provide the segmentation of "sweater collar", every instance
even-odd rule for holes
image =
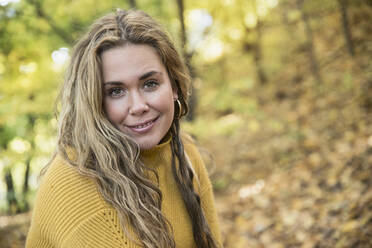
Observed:
[[[169,136],[161,143],[149,149],[140,151],[140,159],[144,162],[146,166],[151,167],[157,167],[162,164],[170,164],[171,154],[171,149],[170,145],[171,141],[171,136]]]

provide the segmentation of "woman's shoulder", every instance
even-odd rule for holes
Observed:
[[[184,146],[185,153],[195,173],[200,186],[202,191],[210,190],[213,187],[209,178],[209,173],[205,161],[206,156],[208,159],[208,161],[211,160],[209,153],[200,146],[194,138],[190,135],[186,133],[182,133],[181,136]],[[207,165],[211,165],[208,162]]]
[[[192,136],[186,133],[182,133],[181,136],[184,146],[185,153],[187,157],[190,161],[194,169],[195,169],[198,174],[208,174],[207,170],[206,169],[204,155],[206,154],[204,151],[197,142]]]
[[[186,145],[195,145],[196,143],[195,137],[194,139],[190,134],[183,131],[181,131],[180,135],[182,142]]]
[[[197,160],[198,163],[196,164],[199,164],[203,162],[202,156],[201,156],[199,147],[196,141],[190,134],[182,132],[181,135],[181,139],[184,146],[184,148],[186,155],[187,156],[192,160]]]
[[[61,155],[57,155],[52,161],[42,178],[37,194],[33,210],[32,219],[29,233],[30,245],[39,240],[51,242],[55,247],[60,247],[60,244],[71,238],[76,236],[81,228],[91,228],[92,222],[99,223],[104,219],[105,212],[114,214],[113,208],[104,201],[99,192],[94,180],[79,173],[77,169],[68,163]]]
[[[191,157],[195,157],[197,159],[201,159],[199,148],[195,139],[190,134],[183,132],[181,132],[180,136],[187,156]]]
[[[98,189],[94,180],[79,173],[77,169],[70,165],[61,155],[57,155],[50,164],[46,172],[43,176],[38,190],[33,213],[41,218],[47,218],[49,223],[61,223],[71,216],[75,216],[77,223],[81,217],[86,217],[101,209],[108,208],[98,191]]]
[[[70,194],[75,192],[74,189],[80,189],[75,193],[86,193],[80,191],[95,188],[95,184],[92,179],[79,173],[76,167],[72,166],[61,154],[57,154],[51,162],[46,172],[41,179],[40,190],[46,189],[48,190],[52,190],[54,194],[58,193],[61,191],[64,195],[67,191]]]

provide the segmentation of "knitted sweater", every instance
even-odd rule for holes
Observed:
[[[26,243],[26,248],[111,248],[126,247],[135,248],[139,247],[125,235],[121,227],[118,215],[115,209],[103,199],[98,190],[96,183],[91,179],[78,173],[76,169],[69,165],[61,156],[57,156],[52,163],[43,178],[39,188],[33,212],[31,224]],[[187,248],[196,247],[193,237],[191,222],[185,206],[171,171],[171,155],[170,142],[168,141],[152,149],[141,152],[141,159],[147,166],[151,166],[157,171],[159,178],[159,187],[163,195],[162,212],[172,225],[177,248]],[[203,162],[198,151],[194,145],[189,142],[184,144],[186,153],[192,164],[200,185],[198,192],[200,196],[203,210],[214,237],[221,245],[221,240],[211,184]]]

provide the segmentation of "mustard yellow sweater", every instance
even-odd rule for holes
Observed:
[[[131,242],[123,232],[116,210],[104,200],[98,191],[97,186],[93,180],[80,174],[61,157],[57,156],[44,176],[40,185],[34,207],[31,224],[26,243],[26,248],[98,248],[139,247],[135,243]],[[196,247],[193,237],[191,223],[184,204],[171,171],[171,151],[169,141],[141,153],[141,158],[147,166],[153,166],[157,172],[159,177],[159,187],[163,194],[162,211],[173,227],[175,240],[177,248],[187,248]],[[217,241],[221,244],[221,240],[211,184],[203,162],[196,147],[189,142],[184,144],[186,153],[192,164],[200,184],[199,194],[201,198],[201,204],[212,232]]]

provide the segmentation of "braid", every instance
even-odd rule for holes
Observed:
[[[193,183],[194,174],[190,166],[187,162],[185,155],[183,144],[180,138],[179,131],[179,120],[175,119],[171,127],[172,137],[171,143],[172,155],[172,171],[178,187],[181,193],[184,202],[192,223],[193,236],[197,247],[202,248],[211,248],[217,247],[216,243],[213,238],[205,217],[202,210],[201,203],[199,195],[195,192],[194,188]],[[178,167],[176,161],[176,157],[178,161]]]

